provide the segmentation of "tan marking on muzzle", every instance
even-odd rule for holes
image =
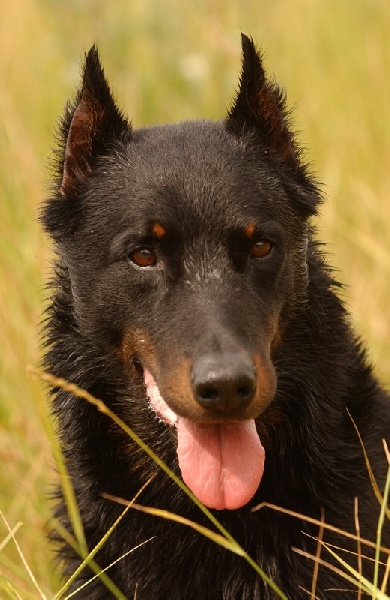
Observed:
[[[126,331],[119,350],[119,354],[127,369],[133,370],[134,364],[134,359],[138,359],[140,363],[144,364],[155,374],[158,366],[156,358],[155,349],[153,344],[146,333],[142,330],[137,328],[131,328]]]
[[[255,418],[267,408],[274,396],[276,385],[276,378],[270,362],[267,366],[258,354],[252,358],[256,369],[256,392],[254,398],[247,407],[225,415],[214,412],[200,405],[195,399],[191,385],[191,361],[187,359],[175,363],[175,368],[171,368],[168,373],[162,371],[158,383],[160,391],[164,399],[174,412],[179,415],[198,422],[216,422],[244,420]]]
[[[282,341],[282,332],[279,317],[272,322],[271,326],[272,330],[271,337],[271,352],[275,351],[280,345]]]

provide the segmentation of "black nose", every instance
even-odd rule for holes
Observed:
[[[213,354],[203,355],[194,362],[192,369],[192,387],[195,398],[200,405],[212,411],[228,414],[246,407],[254,397],[256,389],[256,371],[250,356],[243,352],[214,355]]]

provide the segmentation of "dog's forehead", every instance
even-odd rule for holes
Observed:
[[[261,152],[257,152],[242,140],[236,138],[227,132],[223,122],[195,121],[173,125],[152,127],[135,131],[133,139],[124,149],[119,166],[123,179],[121,210],[131,210],[132,215],[143,212],[154,213],[158,217],[158,213],[171,212],[180,220],[199,218],[203,220],[211,218],[222,211],[227,220],[238,216],[262,211],[279,200],[285,201],[285,195],[276,175],[262,163]]]
[[[165,125],[157,125],[133,131],[132,145],[136,151],[150,153],[150,158],[161,160],[163,156],[176,157],[183,161],[199,161],[203,155],[218,148],[223,157],[231,155],[237,145],[236,138],[228,133],[223,121],[197,120],[199,121],[187,121]]]
[[[234,137],[228,134],[221,122],[186,122],[175,125],[156,127],[135,132],[133,142],[128,146],[129,168],[142,185],[163,183],[179,184],[190,191],[200,187],[205,189],[223,181],[226,186],[235,182],[233,172],[243,168],[245,161],[243,153]]]

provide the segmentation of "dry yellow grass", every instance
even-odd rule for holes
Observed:
[[[239,67],[241,29],[263,46],[269,71],[287,88],[291,105],[296,105],[295,122],[324,188],[326,199],[319,225],[321,238],[329,244],[329,254],[347,288],[345,294],[358,330],[366,339],[380,378],[390,384],[390,327],[389,323],[390,277],[390,122],[389,110],[390,90],[390,4],[385,0],[328,1],[312,0],[247,1],[238,3],[221,0],[182,2],[178,0],[133,2],[80,1],[5,0],[0,21],[0,382],[0,507],[12,528],[19,520],[24,523],[16,535],[27,560],[48,598],[57,585],[43,531],[49,509],[46,497],[53,475],[51,453],[41,420],[42,392],[26,373],[26,365],[39,363],[38,327],[44,299],[43,282],[50,270],[50,252],[37,223],[38,204],[47,192],[47,165],[56,118],[77,82],[82,52],[97,41],[118,102],[125,107],[136,125],[190,118],[221,117],[233,95]],[[11,541],[0,552],[0,597],[17,598],[8,587],[8,579],[23,598],[38,597]],[[0,544],[8,532],[0,521]]]

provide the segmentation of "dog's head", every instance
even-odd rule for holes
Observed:
[[[47,203],[43,220],[47,230],[57,242],[57,248],[70,279],[74,315],[79,334],[101,348],[101,352],[117,352],[130,377],[142,377],[150,403],[166,424],[177,426],[179,461],[184,479],[199,498],[214,508],[234,508],[246,503],[258,487],[265,455],[257,434],[254,419],[264,412],[274,397],[277,384],[273,359],[294,306],[306,297],[308,218],[315,212],[319,199],[318,191],[308,175],[289,127],[284,95],[277,86],[266,78],[259,55],[249,38],[242,35],[243,61],[238,94],[225,120],[218,122],[199,121],[135,130],[116,107],[94,47],[86,58],[82,85],[75,102],[67,108],[62,125],[59,175],[56,183],[55,198]]]

